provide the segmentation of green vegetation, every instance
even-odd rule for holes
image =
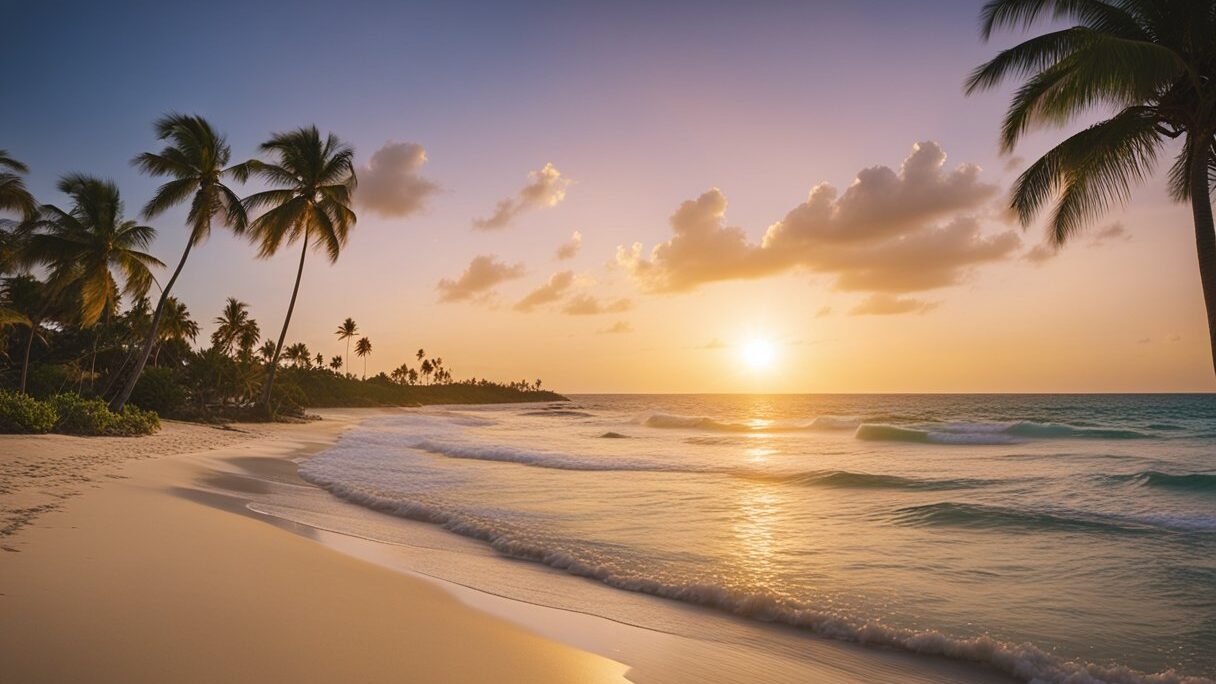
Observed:
[[[1031,164],[1015,183],[1012,204],[1025,226],[1048,204],[1056,205],[1050,219],[1050,239],[1060,246],[1115,202],[1127,201],[1134,184],[1149,175],[1160,153],[1177,150],[1169,175],[1169,190],[1174,199],[1191,203],[1202,287],[1205,298],[1214,369],[1216,365],[1216,240],[1210,186],[1216,178],[1216,9],[1212,2],[1077,2],[1073,0],[993,0],[984,5],[981,33],[985,39],[998,29],[1027,29],[1039,20],[1074,21],[1076,25],[1045,33],[999,53],[995,58],[976,69],[966,85],[969,93],[992,88],[1010,78],[1025,80],[1014,95],[1001,129],[1003,150],[1010,153],[1025,134],[1038,127],[1054,127],[1098,111],[1114,115],[1072,135]]]
[[[31,433],[38,434],[50,432],[54,428],[57,418],[57,413],[50,405],[27,395],[0,389],[0,433]]]
[[[351,208],[355,184],[354,151],[333,134],[323,135],[313,126],[274,135],[258,149],[266,157],[232,165],[226,138],[199,116],[168,114],[153,125],[163,150],[137,155],[132,162],[143,173],[165,179],[141,211],[143,220],[153,220],[175,205],[188,205],[186,246],[154,306],[148,297],[156,270],[166,266],[147,251],[158,231],[125,216],[119,189],[113,182],[79,173],[63,175],[57,187],[71,202],[65,208],[36,202],[24,186],[25,166],[0,149],[0,210],[12,218],[0,218],[0,431],[112,435],[145,435],[159,428],[158,416],[207,421],[301,416],[309,406],[363,406],[551,400],[560,396],[540,390],[540,382],[494,383],[478,379],[455,381],[442,359],[417,351],[418,369],[403,363],[391,373],[365,377],[372,344],[349,317],[338,328],[338,341],[347,343],[345,356],[313,354],[303,342],[286,343],[308,250],[321,250],[332,262],[338,258],[358,217]],[[222,225],[253,242],[259,257],[271,257],[283,246],[299,245],[300,257],[291,297],[277,340],[262,340],[262,329],[243,301],[230,297],[215,320],[208,347],[194,348],[201,330],[186,304],[170,294],[193,249],[207,239],[213,225]],[[269,188],[240,199],[229,183],[260,179]],[[351,343],[364,365],[361,379],[349,372]]]
[[[6,390],[0,390],[0,433],[25,433],[40,434],[54,431],[65,434],[95,436],[134,436],[151,434],[159,428],[159,419],[156,413],[128,406],[122,413],[111,412],[105,402],[98,399],[86,399],[75,393],[60,394],[47,401],[39,400],[31,396]]]

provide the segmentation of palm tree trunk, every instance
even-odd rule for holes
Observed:
[[[148,334],[145,339],[142,349],[137,360],[121,390],[111,402],[110,407],[113,412],[121,412],[133,391],[140,377],[150,355],[157,336],[158,329],[169,294],[184,266],[193,245],[193,239],[189,239],[178,265],[163,290],[154,313]]]
[[[364,382],[366,379],[366,356],[364,356],[364,361],[363,378]]]
[[[1190,157],[1191,189],[1191,200],[1201,281],[1205,302],[1213,362],[1213,370],[1216,371],[1216,230],[1214,226],[1212,202],[1209,192],[1208,177],[1208,162],[1210,134],[1198,135],[1192,133],[1189,141],[1192,146]]]
[[[344,375],[349,375],[348,363],[348,359],[350,354],[350,338],[348,335],[347,340],[347,353],[344,359]]]
[[[26,393],[29,362],[32,345],[33,340],[37,330],[37,323],[31,320],[29,335],[24,349],[22,369],[20,381],[20,393]]]
[[[271,405],[271,396],[273,383],[281,351],[284,343],[296,302],[309,242],[309,234],[305,232],[299,265],[295,282],[287,313],[284,322],[267,374],[265,384],[263,388],[261,402],[267,417],[273,418],[273,409]]]

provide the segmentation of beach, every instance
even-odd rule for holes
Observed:
[[[5,471],[3,502],[10,527],[18,516],[28,520],[0,540],[0,669],[6,682],[314,681],[555,682],[620,682],[625,666],[540,637],[467,606],[436,585],[357,560],[253,518],[201,502],[192,493],[200,480],[221,475],[231,459],[282,459],[304,455],[327,444],[366,412],[326,412],[324,420],[306,424],[238,426],[233,431],[170,422],[153,438],[108,440],[45,436],[0,438],[0,455]],[[31,463],[48,461],[55,473],[43,476]],[[43,507],[39,515],[16,516],[13,509]]]
[[[293,424],[236,424],[224,428],[167,421],[161,433],[146,438],[0,437],[0,635],[0,661],[13,681],[200,681],[639,682],[971,682],[1060,681],[1083,672],[1095,681],[1208,682],[1176,672],[1150,677],[1107,660],[1091,664],[1065,657],[1064,646],[989,637],[1018,624],[985,623],[978,638],[952,627],[945,609],[984,619],[983,597],[998,609],[1019,600],[1028,614],[1040,596],[1014,596],[984,562],[1003,562],[995,551],[949,571],[954,579],[940,582],[940,563],[908,540],[927,533],[934,544],[1029,543],[1107,544],[1131,533],[1056,521],[1032,537],[1025,520],[940,523],[939,505],[899,508],[899,518],[883,522],[862,507],[961,497],[972,490],[996,502],[1000,483],[956,471],[955,458],[984,470],[986,458],[1058,461],[1059,440],[1036,435],[1056,431],[1023,423],[950,423],[926,443],[909,426],[859,429],[855,398],[816,418],[731,421],[741,408],[717,398],[586,397],[555,404],[323,410],[319,420]],[[826,468],[834,457],[867,471],[880,454],[926,473],[860,474]],[[1105,453],[1133,435],[1089,430],[1066,442]],[[719,417],[646,413],[654,407],[718,410]],[[837,593],[823,600],[790,582],[812,581]],[[925,399],[922,416],[958,408],[939,399]],[[804,400],[781,399],[791,416],[810,415]],[[867,600],[882,604],[882,621],[866,618]],[[791,515],[815,505],[809,528]],[[905,520],[909,510],[934,512],[931,520]],[[785,472],[812,457],[816,470]],[[847,519],[866,520],[866,528],[843,528]],[[1095,620],[1078,612],[1075,631]],[[1127,439],[1143,452],[1148,438]],[[815,555],[795,558],[808,543]],[[665,546],[646,545],[662,533]],[[1001,523],[1017,537],[999,536]]]

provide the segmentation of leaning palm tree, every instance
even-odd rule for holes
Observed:
[[[37,214],[38,206],[33,197],[28,191],[20,174],[28,174],[28,168],[22,163],[8,156],[7,150],[0,149],[0,211],[13,211],[27,218],[32,218]]]
[[[223,181],[227,177],[243,180],[244,167],[229,167],[230,149],[223,135],[216,132],[203,117],[173,113],[163,116],[154,125],[158,140],[166,142],[167,146],[158,153],[142,153],[131,162],[148,175],[171,178],[161,186],[143,209],[144,218],[152,219],[171,207],[188,201],[191,206],[186,220],[190,233],[178,264],[162,291],[142,348],[122,388],[111,402],[111,409],[120,411],[132,394],[157,338],[157,331],[167,299],[193,248],[208,237],[214,220],[219,219],[239,235],[247,226],[244,208],[236,194]]]
[[[350,207],[356,180],[353,164],[354,150],[331,134],[323,138],[315,126],[273,135],[271,139],[260,146],[261,151],[274,157],[274,162],[249,161],[245,170],[277,187],[246,197],[245,210],[266,210],[250,225],[252,237],[258,245],[260,258],[269,258],[283,246],[301,242],[301,255],[290,302],[262,392],[262,406],[268,414],[272,414],[271,397],[278,357],[282,351],[297,297],[306,256],[310,247],[323,249],[331,262],[336,261],[347,240],[350,228],[356,224],[356,216]]]
[[[336,334],[339,340],[346,340],[347,344],[347,353],[345,358],[348,359],[350,354],[350,341],[358,332],[357,325],[353,319],[348,317],[338,328]],[[348,367],[344,367],[344,371],[348,373]]]
[[[1004,51],[974,71],[966,85],[968,94],[994,87],[1008,78],[1024,79],[1007,112],[1000,135],[1003,151],[1010,152],[1027,131],[1042,125],[1061,124],[1096,107],[1114,108],[1116,114],[1071,136],[1033,163],[1016,181],[1011,204],[1025,226],[1046,204],[1055,203],[1049,225],[1049,240],[1060,246],[1115,202],[1125,202],[1134,183],[1145,178],[1170,139],[1183,139],[1168,175],[1169,190],[1177,201],[1190,201],[1213,358],[1216,369],[1216,235],[1209,187],[1216,165],[1216,3],[1212,0],[991,0],[982,11],[982,35],[986,38],[999,28],[1026,28],[1045,16],[1077,22],[1074,26],[1040,35]]]
[[[30,233],[23,251],[26,262],[46,266],[51,296],[71,296],[77,305],[75,320],[81,327],[88,328],[115,311],[121,296],[142,297],[154,281],[151,268],[165,265],[144,251],[155,238],[156,229],[122,218],[123,205],[117,186],[111,182],[79,174],[71,174],[60,179],[57,188],[72,199],[71,210],[65,211],[51,204],[40,206],[37,217],[26,224]]]
[[[247,304],[229,296],[221,314],[214,321],[217,327],[211,336],[211,343],[226,355],[230,355],[234,349],[244,352],[250,350],[260,336],[260,330],[258,324],[250,315]]]
[[[363,359],[364,363],[363,378],[366,381],[366,367],[367,357],[372,351],[372,345],[370,341],[367,337],[363,337],[355,344],[355,354]]]

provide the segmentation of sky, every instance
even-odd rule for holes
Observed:
[[[7,43],[0,145],[31,168],[28,186],[43,202],[62,203],[53,185],[62,173],[80,171],[115,179],[133,217],[159,183],[129,165],[136,153],[158,149],[151,122],[169,110],[203,115],[227,135],[236,159],[248,159],[271,133],[314,124],[356,148],[358,224],[337,263],[310,253],[288,339],[330,356],[346,351],[333,332],[350,315],[373,344],[367,373],[393,370],[422,347],[461,377],[544,379],[545,385],[566,392],[1044,392],[1209,391],[1214,389],[1189,210],[1168,200],[1160,173],[1058,253],[1043,246],[1043,225],[1020,228],[1005,212],[1010,185],[1022,168],[1068,132],[1043,130],[1002,156],[996,136],[1010,87],[967,98],[961,86],[969,71],[1020,36],[1003,34],[984,44],[978,33],[979,2],[443,2],[0,2]],[[248,302],[264,333],[277,332],[290,296],[298,256],[294,247],[262,261],[248,242],[219,230],[191,257],[175,290],[208,335],[227,296]],[[174,263],[185,243],[184,208],[154,218],[157,257]]]

